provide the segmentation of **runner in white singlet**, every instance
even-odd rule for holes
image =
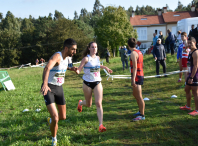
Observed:
[[[62,85],[64,82],[65,73],[68,68],[68,61],[67,57],[72,57],[76,52],[77,47],[77,43],[72,39],[66,39],[64,43],[64,47],[62,51],[60,52],[56,52],[50,59],[48,63],[45,67],[43,73],[43,83],[41,87],[41,93],[43,94],[46,105],[51,116],[52,117],[47,119],[48,123],[49,123],[52,136],[52,145],[56,145],[57,144],[57,140],[56,136],[58,128],[58,121],[61,120],[65,120],[66,118],[66,107],[64,95]],[[78,68],[74,67],[69,70],[71,70],[76,72]],[[58,112],[56,106],[56,104],[58,108]]]
[[[107,67],[105,66],[100,65],[100,60],[99,56],[96,56],[97,50],[97,44],[94,42],[90,42],[88,46],[83,54],[83,58],[77,71],[78,75],[84,67],[83,84],[83,88],[85,99],[84,101],[80,100],[79,101],[78,106],[77,108],[79,112],[82,112],[82,106],[84,106],[91,107],[92,103],[92,90],[94,91],[95,103],[96,103],[98,120],[99,120],[99,132],[103,132],[107,130],[106,129],[103,125],[103,111],[102,104],[103,94],[103,90],[101,82],[100,72],[100,68],[105,69],[110,73],[114,72],[113,71]]]

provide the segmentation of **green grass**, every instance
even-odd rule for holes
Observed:
[[[102,82],[104,90],[103,104],[104,116],[104,125],[108,130],[103,133],[98,133],[98,121],[96,113],[96,107],[93,98],[93,104],[91,108],[83,107],[83,113],[77,112],[77,104],[79,99],[84,99],[82,88],[82,72],[79,76],[72,72],[67,71],[65,81],[63,87],[67,105],[67,119],[59,122],[59,127],[57,136],[59,145],[83,146],[87,145],[103,146],[142,145],[172,146],[179,145],[197,145],[198,141],[197,136],[198,128],[197,123],[198,117],[194,117],[187,114],[189,112],[179,110],[179,107],[186,104],[184,88],[180,88],[185,82],[177,83],[178,78],[178,74],[168,76],[167,78],[155,78],[145,79],[144,84],[142,87],[143,98],[148,97],[151,101],[145,101],[146,107],[145,111],[146,121],[130,122],[133,117],[132,115],[138,111],[138,107],[136,101],[132,95],[131,85],[130,80],[124,79],[116,79],[107,81],[104,71],[101,70]],[[38,146],[51,144],[51,134],[48,126],[46,120],[49,115],[42,96],[39,92],[42,82],[42,68],[28,68],[24,69],[15,69],[7,70],[17,90],[7,92],[3,91],[0,92],[0,120],[0,146],[14,145],[33,145]],[[109,64],[103,63],[113,70],[115,75],[124,74],[130,74],[128,70],[122,71],[122,66],[120,58],[111,58]],[[144,56],[144,72],[145,76],[151,75],[155,75],[155,62],[151,55]],[[176,56],[172,56],[168,55],[167,60],[167,72],[178,70],[178,63],[176,66]],[[174,94],[178,96],[174,99],[169,97]],[[196,108],[192,99],[192,109]],[[36,108],[41,108],[40,112],[35,112]],[[27,108],[30,112],[21,112]],[[162,66],[159,71],[162,73]]]

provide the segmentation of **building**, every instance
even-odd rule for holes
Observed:
[[[196,17],[198,17],[198,8],[195,9],[195,5],[191,6],[191,11],[183,11],[167,12],[167,8],[163,6],[163,10],[158,10],[158,15],[136,15],[135,17],[135,13],[133,10],[132,15],[130,18],[130,22],[133,27],[137,30],[138,36],[138,41],[140,41],[142,43],[140,47],[141,48],[146,48],[151,46],[153,39],[153,33],[155,33],[158,35],[159,35],[159,31],[162,31],[164,37],[167,36],[167,29],[169,29],[173,32],[172,33],[176,35],[177,31],[177,22],[182,19]]]

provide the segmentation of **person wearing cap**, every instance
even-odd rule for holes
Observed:
[[[166,71],[166,65],[165,61],[166,59],[166,55],[164,47],[161,43],[161,39],[159,38],[158,37],[157,42],[153,49],[153,57],[155,58],[156,64],[156,74],[159,75],[159,65],[160,63],[163,67],[163,72],[165,75]],[[167,77],[167,75],[164,76]]]

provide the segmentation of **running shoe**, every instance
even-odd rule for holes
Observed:
[[[189,113],[187,114],[194,116],[198,115],[198,112],[195,110]]]
[[[181,82],[181,79],[179,79],[178,82]]]
[[[180,87],[185,88],[185,84]]]
[[[80,102],[82,102],[82,100],[79,100],[78,104],[77,109],[79,112],[82,112],[82,105],[81,107]]]
[[[140,116],[141,113],[138,111],[137,113],[133,114],[133,116]]]
[[[48,116],[47,121],[47,122],[50,127],[51,122],[51,118],[49,117]]]
[[[186,107],[186,105],[182,107],[179,108],[182,110],[191,110],[191,108],[190,107]]]
[[[52,141],[52,145],[50,146],[56,146],[57,145],[57,141]]]
[[[137,118],[132,119],[132,121],[136,121],[145,120],[145,117],[139,116],[135,117]]]
[[[106,130],[106,128],[101,124],[99,127],[99,132],[105,132]]]

